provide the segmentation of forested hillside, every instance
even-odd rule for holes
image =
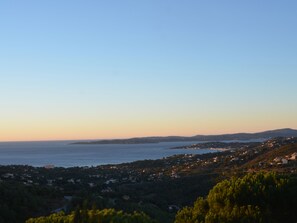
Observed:
[[[296,222],[297,216],[296,207],[297,209],[297,181],[296,177],[292,177],[277,175],[274,173],[261,173],[259,174],[249,174],[241,178],[233,178],[230,180],[225,180],[219,183],[211,190],[206,198],[199,197],[192,207],[186,207],[179,211],[176,217],[175,223],[214,223],[218,222],[223,223],[236,223],[240,222],[249,223],[260,223],[265,222],[276,223],[281,222],[292,223]]]
[[[295,187],[295,177],[297,173],[297,138],[277,138],[256,144],[252,143],[233,148],[234,144],[225,145],[228,150],[200,155],[179,155],[157,160],[148,160],[116,165],[107,165],[92,167],[55,168],[23,166],[0,166],[0,222],[24,223],[27,219],[58,213],[62,210],[65,214],[58,220],[62,222],[70,216],[88,213],[93,213],[112,209],[128,213],[143,213],[158,223],[170,223],[183,220],[182,216],[186,216],[180,214],[175,218],[176,213],[182,209],[182,213],[187,213],[183,207],[192,205],[199,196],[199,202],[194,205],[194,213],[196,205],[204,217],[202,222],[213,217],[213,213],[218,211],[218,203],[229,209],[220,209],[221,216],[215,216],[226,222],[237,222],[236,217],[251,210],[251,214],[258,216],[270,216],[266,213],[278,214],[283,206],[289,211],[291,207],[297,209],[296,204],[290,198],[297,199],[295,194],[290,192],[297,191]],[[213,201],[209,197],[219,197],[216,191],[225,191],[227,187],[232,192],[227,196],[225,192],[221,194],[225,200]],[[279,187],[270,191],[276,185],[281,185],[281,190],[291,190],[280,197],[274,197]],[[262,196],[264,204],[250,203],[248,195],[253,195],[255,199]],[[277,200],[281,207],[274,208],[267,199],[272,194],[272,199]],[[271,215],[274,220],[280,222],[281,218],[287,217]],[[231,212],[228,221],[223,218],[225,212]],[[260,172],[264,173],[274,172],[274,175],[255,175]],[[233,194],[237,195],[243,200],[234,200]],[[252,223],[253,216],[248,214],[247,218]],[[220,189],[212,189],[218,182],[223,182],[215,187]],[[211,143],[210,146],[221,145],[217,143]],[[47,220],[45,216],[38,220]],[[244,185],[239,188],[235,185]],[[247,178],[241,178],[248,174]],[[284,196],[288,192],[290,196]],[[208,205],[214,202],[214,206]],[[259,193],[260,187],[263,192]],[[282,214],[287,212],[281,210]],[[244,188],[248,188],[247,193]]]
[[[240,222],[245,223],[263,223],[267,222],[274,223],[283,222],[292,223],[296,222],[297,216],[296,208],[297,206],[297,180],[296,176],[280,175],[273,173],[260,173],[256,174],[248,174],[240,179],[234,177],[230,180],[224,180],[212,188],[206,198],[199,197],[192,207],[186,207],[179,211],[176,216],[175,223],[236,223]],[[26,221],[26,223],[150,223],[157,222],[152,220],[145,214],[136,212],[129,214],[111,209],[97,210],[78,209],[66,216],[63,212],[57,214],[53,214],[47,217],[32,218]]]

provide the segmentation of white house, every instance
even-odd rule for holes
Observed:
[[[283,158],[281,161],[282,161],[282,164],[288,164],[288,160]]]

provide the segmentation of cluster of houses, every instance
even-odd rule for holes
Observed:
[[[288,164],[291,161],[296,161],[297,159],[297,152],[295,152],[289,155],[287,155],[283,157],[278,157],[274,158],[272,163],[270,164],[284,165]]]
[[[132,184],[146,182],[150,182],[166,180],[175,180],[190,174],[195,174],[199,170],[206,170],[212,168],[216,168],[220,170],[224,168],[232,168],[249,161],[268,151],[272,151],[288,143],[297,143],[297,138],[288,138],[284,139],[275,139],[267,141],[256,147],[249,148],[245,146],[238,149],[230,149],[224,152],[219,152],[201,155],[191,155],[187,154],[181,155],[177,155],[159,160],[153,161],[147,161],[116,165],[107,165],[94,167],[68,168],[56,168],[50,164],[41,168],[37,168],[25,166],[20,166],[0,167],[0,181],[17,181],[28,186],[33,185],[37,185],[60,189],[64,191],[72,187],[86,187],[90,190],[100,191],[102,196],[108,196],[108,194],[116,192],[118,186],[125,184]],[[271,160],[258,163],[258,167],[262,168],[268,165],[272,165],[280,167],[284,167],[291,163],[297,162],[297,151],[286,155],[275,157]],[[121,199],[127,201],[132,198],[125,194],[121,194]],[[175,210],[179,207],[172,205],[168,210]]]
[[[65,169],[59,174],[49,174],[55,170],[54,166],[50,165],[45,166],[44,168],[23,167],[23,169],[17,168],[21,171],[13,171],[0,174],[0,180],[9,180],[13,179],[21,181],[26,185],[46,185],[54,188],[60,182],[59,186],[63,185],[61,182],[72,185],[85,185],[91,188],[102,185],[107,186],[102,189],[102,193],[110,192],[112,188],[112,185],[124,183],[135,183],[145,181],[159,181],[165,179],[176,179],[181,177],[186,174],[190,173],[194,169],[216,167],[224,165],[226,167],[242,163],[249,160],[268,149],[275,149],[289,142],[292,143],[297,142],[296,138],[275,139],[262,143],[262,145],[254,148],[250,148],[244,147],[240,149],[235,149],[227,151],[223,153],[219,152],[203,156],[186,154],[184,155],[177,155],[157,161],[151,161],[151,163],[142,166],[138,166],[132,163],[128,164],[99,166],[97,167],[88,167],[78,168],[75,172],[81,172],[81,174],[73,174],[73,170],[71,168]],[[284,165],[297,160],[297,152],[285,156],[275,157],[270,163],[270,165]],[[41,174],[43,168],[49,175]],[[260,161],[259,166],[260,166],[264,163]],[[11,167],[12,171],[15,168]]]

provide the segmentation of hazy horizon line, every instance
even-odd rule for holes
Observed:
[[[252,134],[265,132],[269,131],[286,130],[297,130],[293,128],[287,127],[283,128],[268,129],[255,131],[244,131],[234,132],[224,133],[202,134],[182,135],[173,135],[175,134],[169,135],[152,135],[138,136],[132,137],[134,136],[129,137],[125,137],[105,138],[90,138],[80,139],[82,138],[76,139],[47,139],[27,140],[0,140],[0,143],[6,143],[17,142],[15,143],[22,142],[59,142],[63,141],[67,142],[76,141],[92,141],[111,140],[123,140],[137,138],[145,138],[164,137],[185,137],[204,136],[218,136],[223,135],[242,134]]]

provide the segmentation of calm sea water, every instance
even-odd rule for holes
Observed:
[[[50,164],[61,167],[84,166],[93,166],[105,164],[116,164],[148,159],[158,159],[178,154],[200,154],[214,152],[213,150],[194,150],[172,149],[169,148],[186,145],[190,145],[198,142],[172,142],[152,144],[135,144],[91,145],[70,145],[70,141],[53,141],[49,142],[4,142],[0,143],[0,165],[7,165],[16,164],[36,166],[42,166]]]

